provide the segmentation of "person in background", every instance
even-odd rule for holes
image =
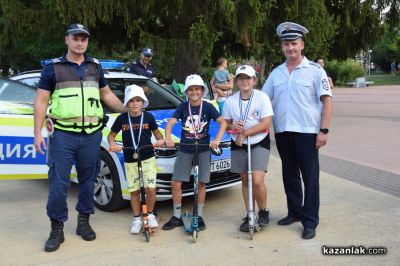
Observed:
[[[215,71],[210,83],[214,93],[216,94],[215,96],[215,100],[216,98],[220,113],[222,113],[224,103],[228,97],[232,95],[233,81],[233,77],[232,77],[227,69],[228,63],[226,58],[222,57],[217,60],[217,68]]]
[[[325,71],[327,75],[329,83],[331,89],[333,89],[334,86],[333,81],[329,73]],[[321,58],[318,58],[314,61],[317,63],[321,65],[323,69],[324,67],[324,62],[323,58],[319,57]]]
[[[155,78],[155,73],[153,67],[150,63],[152,59],[154,54],[153,49],[147,47],[142,49],[141,50],[141,51],[139,59],[135,61],[130,65],[129,70],[130,72],[135,74],[140,75],[147,77],[151,79]]]

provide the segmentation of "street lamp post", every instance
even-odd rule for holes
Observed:
[[[368,50],[368,75],[370,75],[371,69],[371,56],[372,50]]]

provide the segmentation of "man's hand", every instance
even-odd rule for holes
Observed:
[[[34,135],[34,144],[35,148],[39,153],[43,155],[46,153],[43,151],[48,149],[47,148],[47,147],[43,137],[41,133],[39,133]],[[43,150],[42,149],[42,145],[43,147],[44,150]]]
[[[326,145],[327,141],[327,134],[325,134],[321,132],[319,132],[316,139],[316,149],[318,149]]]

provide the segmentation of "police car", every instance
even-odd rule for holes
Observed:
[[[47,178],[46,156],[36,152],[33,143],[33,103],[36,89],[40,76],[41,71],[32,71],[19,74],[11,78],[13,80],[0,80],[0,179],[43,179]],[[97,208],[106,211],[112,211],[122,208],[130,198],[125,177],[123,153],[108,152],[107,136],[114,121],[118,114],[111,111],[108,107],[104,105],[104,111],[110,118],[106,126],[103,130],[103,137],[101,145],[101,165],[100,172],[95,183],[95,204]],[[123,101],[125,87],[131,84],[135,84],[143,87],[150,104],[146,109],[153,114],[160,129],[163,134],[166,125],[176,108],[183,101],[174,93],[146,77],[115,70],[124,63],[113,61],[101,61],[105,76],[112,91]],[[230,149],[226,148],[220,156],[212,155],[211,174],[210,182],[207,187],[207,191],[217,190],[240,183],[240,175],[230,173]],[[172,151],[161,150],[156,152],[157,164],[157,200],[163,200],[172,198],[170,183],[176,156],[176,152]],[[192,183],[190,182],[182,186],[184,196],[193,195]],[[181,127],[179,123],[174,126],[172,134],[175,141],[179,142]],[[219,125],[212,120],[210,127],[211,139],[216,136]],[[229,137],[226,133],[222,142],[231,142]],[[76,181],[76,173],[73,169],[71,176],[72,180]],[[121,133],[116,138],[122,146]],[[47,136],[45,126],[42,131],[43,136]],[[212,94],[207,97],[212,98]]]

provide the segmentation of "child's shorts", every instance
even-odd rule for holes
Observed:
[[[156,179],[157,171],[156,160],[154,156],[146,160],[142,161],[142,167],[144,186],[146,188],[156,188]],[[137,161],[133,163],[125,163],[125,170],[128,188],[128,192],[132,192],[140,190],[140,186]]]
[[[251,161],[252,171],[267,171],[268,164],[270,155],[270,150],[267,149],[258,145],[251,149]],[[243,149],[231,150],[231,173],[246,173],[248,170],[248,161],[247,144],[242,144],[246,147]]]
[[[172,180],[176,181],[185,182],[189,182],[192,169],[192,162],[194,159],[194,153],[179,152],[175,162],[173,175]],[[210,150],[202,152],[199,152],[198,156],[199,174],[198,178],[199,182],[205,183],[209,183],[210,179],[210,171],[211,161]]]

